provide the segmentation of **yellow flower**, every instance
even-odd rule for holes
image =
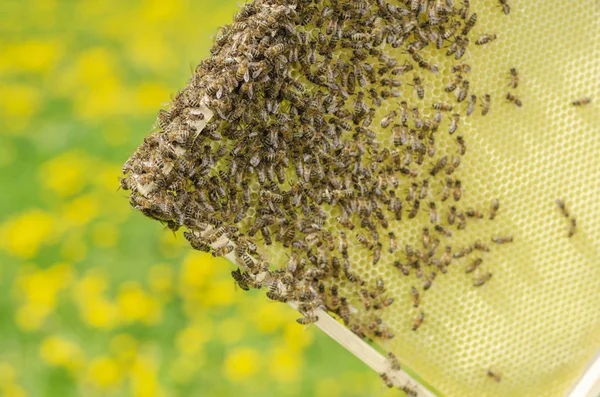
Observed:
[[[168,100],[170,92],[163,84],[147,82],[139,86],[136,95],[136,99],[141,112],[153,113],[157,111],[155,110],[160,107],[160,104]]]
[[[120,334],[113,337],[110,342],[110,350],[112,355],[122,364],[128,365],[134,362],[137,356],[138,346],[138,342],[132,335],[128,334]]]
[[[124,322],[132,322],[141,321],[148,324],[154,324],[160,321],[162,317],[162,306],[156,299],[150,296],[141,288],[137,282],[128,282],[121,285],[117,298],[117,303],[119,307],[120,316]]]
[[[70,150],[48,161],[42,165],[39,171],[39,178],[42,185],[62,197],[72,196],[77,193],[85,186],[85,182],[89,179],[90,159],[85,154],[78,150]]]
[[[95,358],[90,364],[88,370],[88,378],[92,384],[99,388],[105,389],[110,388],[119,384],[122,378],[121,371],[117,363],[110,357],[103,356]]]
[[[21,330],[26,331],[34,331],[39,329],[43,324],[46,318],[51,311],[50,307],[37,305],[35,304],[27,303],[17,308],[15,319],[16,324]]]
[[[108,287],[108,281],[105,275],[98,269],[92,269],[84,276],[78,280],[73,289],[73,298],[75,302],[82,304],[92,298],[98,298],[105,292]]]
[[[7,384],[9,385],[4,385],[0,387],[0,391],[2,392],[2,396],[5,397],[26,397],[27,395],[26,391],[20,386],[13,384]]]
[[[260,360],[261,356],[256,350],[251,348],[239,347],[228,352],[224,364],[224,371],[225,375],[230,381],[235,382],[243,381],[257,374],[260,369]]]
[[[249,314],[257,329],[263,333],[272,333],[276,331],[286,324],[291,322],[295,323],[295,319],[299,316],[297,312],[287,305],[276,302],[266,300],[264,296],[257,296],[258,299],[254,301],[254,310],[245,310],[245,313]]]
[[[210,256],[206,254],[197,252],[190,252],[184,259],[181,267],[180,276],[180,288],[183,295],[188,295],[198,291],[198,289],[206,285],[211,279],[214,269],[210,260]]]
[[[99,211],[99,201],[97,196],[92,194],[86,194],[72,200],[69,202],[64,204],[63,211],[63,216],[66,221],[73,225],[79,226],[87,224],[97,216]]]
[[[336,379],[327,378],[325,379],[318,379],[315,389],[315,397],[337,397],[342,395],[342,389],[340,385],[340,381]]]
[[[170,363],[170,367],[168,373],[169,378],[176,383],[183,384],[189,383],[195,378],[198,371],[202,366],[204,362],[201,357],[200,359],[195,356],[180,356]]]
[[[78,232],[73,233],[69,234],[62,242],[60,251],[62,258],[69,261],[76,262],[82,261],[86,257],[87,253],[87,246],[83,238],[82,232]]]
[[[113,328],[118,325],[119,317],[119,310],[116,305],[103,297],[93,297],[86,299],[85,303],[80,304],[80,314],[84,322],[91,327],[108,330]]]
[[[131,371],[131,381],[132,395],[136,397],[147,397],[162,396],[163,394],[158,381],[156,371],[157,373],[156,363],[151,359],[145,356],[138,356],[138,357]]]
[[[212,332],[212,323],[208,320],[206,321],[180,330],[176,336],[175,343],[178,350],[184,355],[196,355],[201,352],[204,343],[209,340]]]
[[[10,254],[25,259],[34,257],[38,252],[41,245],[48,242],[54,237],[55,223],[55,219],[49,214],[38,209],[31,209],[18,216],[5,222],[0,228],[0,246]]]
[[[202,294],[203,298],[202,300],[206,307],[219,306],[225,306],[229,305],[233,303],[235,298],[235,284],[232,279],[222,279],[220,280],[215,280],[208,285],[208,289]]]
[[[45,338],[40,345],[39,352],[42,359],[52,366],[57,366],[64,367],[73,372],[81,367],[83,359],[80,347],[73,342],[62,337],[54,335]]]
[[[294,322],[290,322],[285,325],[284,330],[284,337],[285,343],[287,347],[293,350],[301,350],[305,348],[311,344],[314,336],[313,332],[315,327],[310,326],[311,329],[307,329],[306,326],[301,326]]]
[[[159,296],[164,299],[169,298],[172,293],[173,287],[173,270],[171,266],[166,264],[159,264],[151,267],[148,271],[148,284],[151,291],[155,294]]]
[[[269,371],[273,378],[282,383],[290,383],[298,380],[303,363],[302,357],[298,351],[279,346],[274,348],[270,355],[269,361]]]
[[[42,73],[52,69],[61,55],[62,49],[59,41],[30,39],[26,41],[21,42],[17,45],[8,46],[5,50],[5,56],[10,59],[16,70],[21,71]]]
[[[233,344],[241,340],[245,333],[247,332],[246,327],[246,320],[234,317],[230,317],[222,321],[218,326],[217,334],[221,342],[228,344]]]
[[[4,362],[0,362],[0,386],[11,384],[15,381],[16,377],[16,372],[14,368],[11,364]]]

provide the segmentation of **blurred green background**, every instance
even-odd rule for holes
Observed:
[[[229,275],[233,265],[190,250],[184,239],[129,208],[126,192],[116,190],[121,166],[151,128],[158,110],[185,84],[195,65],[207,54],[217,27],[230,21],[241,0],[159,0],[145,1],[5,0],[0,3],[0,204],[0,395],[13,397],[30,396],[362,396],[383,394],[379,378],[315,327],[302,327],[293,320],[299,316],[285,305],[269,301],[261,294],[237,290]]]

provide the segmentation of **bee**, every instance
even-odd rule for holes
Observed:
[[[272,241],[269,228],[265,226],[261,228],[261,233],[263,237],[264,241],[266,245],[272,245]]]
[[[468,246],[454,253],[453,256],[455,258],[460,258],[465,256],[469,254],[473,251],[473,246]]]
[[[315,315],[313,316],[307,316],[300,318],[296,320],[298,324],[305,325],[311,324],[317,322],[319,318]]]
[[[379,262],[381,256],[382,246],[382,245],[379,241],[375,246],[372,264],[375,265]]]
[[[406,124],[408,121],[409,116],[408,111],[408,105],[406,101],[402,101],[400,104],[401,116],[401,121],[402,125],[406,125]]]
[[[455,206],[451,206],[448,214],[447,219],[449,225],[453,225],[455,222],[456,212],[456,208]]]
[[[233,251],[234,247],[235,246],[227,244],[213,250],[212,255],[215,257],[224,256],[228,254]]]
[[[491,97],[489,94],[485,94],[482,103],[482,113],[480,113],[484,116],[488,114],[491,106]]]
[[[573,101],[572,104],[574,106],[583,106],[588,104],[591,102],[591,98],[589,97],[583,97]]]
[[[397,249],[397,240],[395,235],[393,232],[389,232],[388,235],[390,242],[389,252],[392,253],[394,253]]]
[[[513,242],[513,237],[511,236],[493,236],[491,239],[494,243],[501,244],[509,243]]]
[[[451,163],[447,166],[445,171],[447,175],[451,175],[460,164],[461,160],[460,157],[454,157]]]
[[[423,59],[421,59],[418,63],[420,67],[429,71],[430,72],[434,73],[438,73],[439,71],[438,67],[435,65]]]
[[[494,381],[499,382],[502,380],[502,374],[498,372],[494,371],[493,371],[490,369],[488,369],[487,374],[487,376],[494,380]],[[505,15],[509,13],[505,11]],[[504,3],[505,3],[506,0],[504,0]],[[503,0],[501,0],[501,4],[502,2]]]
[[[462,195],[461,181],[460,180],[456,180],[454,183],[454,186],[453,197],[455,201],[459,201]]]
[[[419,194],[419,199],[422,200],[426,198],[429,191],[429,184],[427,179],[423,180],[421,188]]]
[[[421,80],[419,76],[414,76],[413,81],[416,93],[419,98],[422,99],[424,98],[424,88],[423,88]]]
[[[250,289],[243,276],[240,270],[241,269],[237,269],[231,272],[232,279],[233,278],[236,282],[237,284],[242,290],[247,291]]]
[[[510,13],[510,9],[511,9],[509,4],[508,4],[507,0],[499,0],[499,2],[502,8],[505,15],[509,15]]]
[[[414,126],[415,126],[416,129],[421,129],[423,126],[423,122],[421,118],[420,117],[419,111],[417,107],[413,107],[412,109]]]
[[[448,84],[444,89],[445,91],[449,93],[455,91],[457,87],[462,81],[462,75],[458,74],[455,79]]]
[[[413,203],[413,205],[409,213],[408,218],[411,219],[415,218],[418,212],[420,206],[420,202],[419,200],[415,200]]]
[[[426,248],[429,246],[430,241],[430,237],[429,228],[425,227],[424,229],[423,227],[422,238],[422,243],[425,249]]]
[[[202,238],[196,237],[193,233],[187,232],[183,232],[184,236],[186,239],[194,249],[205,252],[210,252],[211,248],[209,244],[204,240]]]
[[[404,275],[407,276],[411,273],[410,272],[409,268],[405,265],[398,261],[394,261],[393,265]]]
[[[476,287],[478,287],[482,286],[488,281],[491,279],[492,275],[489,271],[488,273],[487,273],[480,277],[475,280],[473,285]]]
[[[473,13],[467,21],[463,30],[462,29],[462,34],[463,36],[467,36],[470,31],[474,26],[476,24],[477,18],[477,14],[475,13]]]
[[[387,128],[392,123],[394,119],[397,115],[397,111],[394,110],[392,111],[382,118],[381,123],[381,127],[383,128]]]
[[[435,165],[430,171],[430,175],[433,176],[434,176],[446,166],[447,162],[447,157],[446,155],[441,158],[438,161]]]
[[[451,263],[452,259],[452,247],[450,246],[446,246],[444,252],[444,253],[441,258],[441,263],[444,265],[442,266],[447,266]]]
[[[561,211],[564,217],[568,218],[569,217],[569,213],[566,207],[565,202],[561,199],[557,199],[556,202],[557,205]]]
[[[452,73],[467,73],[471,71],[471,69],[470,65],[463,63],[458,63],[460,64],[453,65],[451,69]]]
[[[415,319],[412,328],[413,331],[417,331],[422,324],[425,318],[425,314],[424,312],[420,312],[418,316]]]
[[[417,192],[418,184],[416,183],[411,183],[411,185],[408,190],[407,194],[406,199],[407,202],[412,201],[415,199]]]
[[[490,214],[489,219],[491,220],[495,219],[496,215],[500,205],[499,201],[497,198],[493,200],[492,201],[490,208]]]
[[[476,45],[481,45],[486,44],[496,39],[497,37],[497,35],[492,33],[493,34],[485,34],[479,37],[475,42]]]
[[[516,96],[510,93],[507,93],[506,98],[508,101],[514,104],[519,107],[523,106],[522,105],[522,103],[520,99]]]
[[[465,215],[461,212],[458,212],[456,215],[458,219],[457,229],[462,230],[466,227],[466,219]]]
[[[483,261],[481,258],[477,258],[469,264],[465,270],[465,273],[470,273],[476,270],[482,262]]]
[[[468,217],[472,217],[480,219],[483,218],[483,215],[479,210],[469,209],[465,212]]]
[[[368,238],[361,234],[357,234],[356,237],[360,244],[362,245],[369,250],[372,250],[374,247],[374,245]]]
[[[476,241],[473,245],[473,248],[479,250],[479,251],[488,252],[490,251],[489,247],[485,244],[481,243],[480,241]]]
[[[449,104],[444,102],[437,102],[432,104],[433,109],[443,111],[452,111],[453,107]]]
[[[457,100],[459,103],[464,101],[467,97],[469,91],[470,85],[469,81],[468,80],[464,80],[462,83],[460,92],[458,93]]]
[[[389,388],[393,388],[394,386],[393,382],[386,373],[381,373],[380,376],[385,385]]]
[[[446,201],[450,195],[453,184],[454,183],[452,179],[448,178],[446,178],[446,184],[445,184],[443,189],[440,194],[440,198],[442,202]]]
[[[331,288],[331,306],[333,307],[337,307],[339,304],[339,297],[338,288],[336,285],[332,285]]]
[[[450,238],[452,235],[451,231],[448,229],[440,225],[436,225],[435,228],[436,231],[448,238]]]
[[[461,155],[465,155],[466,151],[466,145],[462,136],[457,136],[457,142],[459,146],[459,152]]]
[[[413,303],[413,307],[418,307],[420,303],[420,295],[418,290],[414,286],[412,287],[411,288],[411,296]]]
[[[476,95],[471,95],[469,99],[469,101],[466,112],[467,116],[469,116],[474,112],[476,104],[477,99]]]
[[[437,223],[439,219],[439,217],[436,205],[434,202],[430,202],[429,204],[430,212],[430,222],[433,223]]]
[[[576,219],[575,218],[571,218],[570,226],[569,230],[568,235],[569,238],[573,236],[576,233],[577,229]]]
[[[511,68],[510,70],[511,80],[509,84],[510,87],[514,89],[515,89],[518,87],[519,81],[519,77],[518,72],[516,68]]]
[[[346,234],[342,231],[341,233],[340,231],[340,251],[343,257],[346,258],[348,257],[348,243]]]
[[[261,198],[267,201],[270,201],[274,203],[279,203],[283,202],[283,196],[272,192],[268,190],[261,190],[260,195]]]
[[[400,364],[397,358],[392,352],[388,352],[387,356],[389,365],[391,369],[395,371],[399,371],[401,368]]]

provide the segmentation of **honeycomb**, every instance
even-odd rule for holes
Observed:
[[[394,303],[376,313],[392,338],[365,331],[364,336],[374,340],[444,396],[563,396],[575,383],[600,345],[600,263],[598,252],[600,213],[599,199],[600,117],[595,99],[600,87],[600,48],[595,45],[600,35],[600,4],[591,0],[569,4],[553,0],[534,7],[522,1],[510,1],[510,14],[504,13],[498,1],[470,1],[470,12],[479,16],[470,34],[471,42],[462,60],[472,67],[468,74],[471,90],[480,97],[475,111],[468,117],[461,116],[456,133],[446,134],[452,117],[447,113],[439,128],[445,132],[436,136],[435,155],[424,164],[427,173],[444,154],[451,163],[457,152],[456,136],[464,136],[466,151],[452,176],[463,184],[460,200],[438,201],[445,187],[443,177],[432,177],[427,198],[410,222],[392,220],[380,238],[385,245],[377,264],[373,264],[374,249],[367,249],[353,236],[358,233],[370,236],[360,226],[348,233],[348,258],[353,273],[365,283],[340,283],[340,296],[346,296],[354,310],[351,317],[359,332],[373,320],[373,312],[362,307],[361,290],[384,280],[386,297],[393,297]],[[454,77],[449,71],[456,62],[435,48],[427,47],[418,53],[440,69],[439,73],[418,72],[427,95],[423,101],[417,94],[411,72],[405,75],[397,97],[376,109],[372,123],[377,141],[391,148],[391,129],[379,124],[402,100],[418,105],[424,117],[432,116],[431,103],[448,102],[463,114],[470,99],[456,104],[456,92],[446,92]],[[393,265],[399,254],[388,250],[387,232],[393,231],[401,252],[406,246],[421,247],[424,227],[429,227],[432,239],[441,239],[439,251],[451,244],[453,253],[478,241],[490,247],[490,252],[478,251],[452,261],[445,274],[438,274],[426,292],[421,279],[404,275]],[[452,238],[435,233],[427,201],[436,202],[441,224],[450,229],[446,220],[450,203],[483,212],[484,219],[468,219],[464,230],[452,230]],[[123,184],[132,191],[132,203],[147,214],[177,228],[177,217],[144,205],[151,192],[148,184],[139,182],[144,174],[130,164],[137,186],[129,179]],[[274,268],[285,269],[291,251],[273,236],[271,245],[258,238],[259,252]],[[242,187],[249,192],[252,204],[245,219],[237,223],[240,230],[249,230],[260,209],[259,203],[270,198],[256,180]],[[335,219],[342,214],[334,205],[321,204],[325,220],[322,228],[337,236],[344,230]],[[197,122],[198,132],[220,114],[216,106],[198,105],[203,117]],[[411,61],[406,46],[391,50],[400,65]],[[316,91],[301,69],[295,68],[290,73],[305,85],[307,92]],[[484,117],[479,104],[484,93],[491,96],[490,112]],[[494,33],[498,37],[485,45],[472,45],[476,38]],[[489,206],[495,198],[500,202],[495,219],[489,220]],[[477,257],[483,261],[471,275],[463,270]],[[518,69],[519,87],[511,88],[510,68]],[[411,288],[417,286],[421,297],[418,309],[411,298]],[[519,108],[505,98],[508,92],[518,96],[523,103]],[[491,236],[513,237],[512,243],[494,244]],[[572,106],[572,101],[591,96],[592,102],[584,106]],[[555,202],[564,200],[569,216],[565,217]],[[477,289],[473,284],[489,273],[493,276]],[[415,330],[415,318],[425,312],[424,322]],[[333,60],[348,57],[348,51],[339,50]],[[226,167],[217,163],[212,169],[213,175]],[[206,248],[189,234],[195,248]],[[410,189],[410,183],[401,183],[403,194]],[[290,181],[296,175],[289,168],[286,175]],[[572,234],[571,219],[576,219],[576,231]],[[502,376],[497,382],[487,372]],[[216,87],[212,96],[221,97]],[[356,215],[350,221],[361,224]],[[190,231],[195,227],[182,222]],[[328,309],[343,318],[338,310]]]

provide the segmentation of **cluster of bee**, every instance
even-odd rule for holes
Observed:
[[[158,112],[157,127],[124,165],[121,186],[131,192],[131,206],[174,230],[186,227],[185,237],[194,248],[218,256],[229,255],[242,266],[231,274],[241,289],[266,287],[270,300],[297,302],[305,325],[319,320],[314,311],[320,308],[336,315],[359,337],[380,340],[395,337],[379,314],[394,302],[381,279],[372,280],[359,274],[350,257],[367,253],[373,266],[393,266],[404,276],[413,276],[418,286],[411,288],[412,303],[417,311],[424,292],[431,288],[437,274],[446,274],[451,264],[475,251],[489,252],[489,247],[479,240],[461,249],[450,246],[452,236],[482,218],[495,219],[500,201],[493,200],[488,215],[477,209],[459,207],[463,189],[458,170],[467,149],[465,138],[457,133],[463,112],[467,117],[473,113],[478,99],[467,79],[471,67],[460,59],[468,53],[469,35],[477,21],[477,14],[471,12],[469,2],[413,0],[258,0],[244,4],[232,23],[219,30],[209,58],[198,65],[186,88],[175,96],[169,109]],[[445,89],[450,99],[427,104],[427,75],[441,72],[426,56],[424,49],[437,51],[457,61],[447,71],[454,79]],[[392,230],[401,230],[408,221],[422,225],[419,245],[397,238]],[[465,273],[476,273],[472,285],[483,286],[493,274],[481,270],[482,257],[468,262]],[[436,142],[446,138],[456,142],[453,153],[438,154]],[[269,258],[269,253],[286,252],[289,261],[281,268]],[[490,112],[491,95],[482,95],[482,116]],[[417,331],[425,320],[425,313],[419,310],[412,329]],[[500,244],[512,241],[509,237],[495,236],[492,241]],[[476,45],[495,39],[494,33],[478,39]],[[505,1],[500,1],[506,14],[510,9]],[[384,130],[391,139],[380,139]],[[417,99],[411,100],[413,89]]]
[[[571,215],[566,207],[566,206],[565,202],[561,199],[557,199],[556,204],[561,212],[562,215],[568,220],[569,224],[569,228],[567,236],[570,238],[576,233],[577,229],[577,225],[576,218]]]
[[[509,85],[512,89],[516,89],[518,87],[519,83],[519,77],[517,69],[513,67],[513,68],[510,69],[510,81]],[[506,96],[507,101],[521,108],[522,104],[522,103],[519,97],[514,94],[510,92],[508,92]]]

